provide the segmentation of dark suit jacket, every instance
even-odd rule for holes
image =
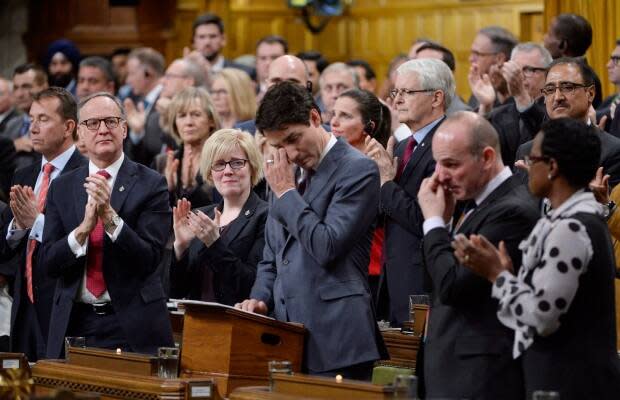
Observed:
[[[502,325],[496,317],[497,301],[491,298],[491,283],[458,264],[451,247],[452,235],[446,228],[433,228],[424,238],[424,251],[426,266],[433,282],[433,296],[425,348],[424,373],[427,398],[524,399],[522,374],[518,364],[512,357],[513,331]],[[520,265],[521,255],[518,245],[530,232],[539,216],[536,203],[525,187],[513,176],[504,182],[496,189],[466,218],[458,232],[468,236],[473,233],[482,234],[496,246],[501,239],[506,243],[514,265]]]
[[[593,257],[587,267],[587,271],[579,280],[579,287],[567,311],[561,318],[561,326],[557,331],[546,337],[535,336],[533,344],[524,352],[522,359],[528,399],[534,390],[552,390],[559,391],[561,400],[599,399],[604,400],[620,399],[620,361],[617,354],[614,288],[615,266],[613,250],[606,223],[596,215],[581,213],[574,217],[585,225],[593,247]]]
[[[268,204],[257,196],[254,192],[250,192],[248,199],[238,217],[228,225],[221,235],[219,239],[208,248],[198,239],[193,240],[187,252],[181,260],[173,262],[171,269],[172,297],[214,301],[225,304],[232,305],[248,298],[256,276],[256,267],[261,259],[265,243],[264,230],[268,212]],[[202,287],[207,269],[212,276],[214,299],[203,299]],[[214,217],[215,204],[200,209],[210,217]],[[222,209],[223,203],[219,203],[218,209]]]
[[[11,315],[11,341],[15,341],[15,337],[24,333],[24,326],[30,323],[24,320],[25,308],[34,307],[39,325],[43,338],[46,338],[49,327],[50,317],[56,281],[45,274],[43,266],[38,259],[42,244],[38,245],[33,256],[33,287],[34,305],[27,299],[25,276],[28,237],[29,231],[16,249],[11,249],[6,242],[8,226],[5,226],[0,236],[2,252],[0,259],[11,260],[6,266],[12,270],[2,274],[12,276],[14,280],[12,289],[13,297],[13,305]],[[13,184],[18,185],[30,186],[34,189],[41,167],[40,162],[20,169],[15,172]],[[72,155],[58,177],[52,181],[86,164],[87,161],[76,148]],[[5,210],[3,218],[8,225],[13,218],[12,210],[8,206]],[[17,351],[25,351],[20,349],[13,349]]]
[[[151,166],[156,156],[161,153],[164,145],[176,150],[177,146],[173,139],[161,128],[159,121],[160,115],[153,105],[147,116],[144,129],[145,133],[140,143],[134,144],[129,135],[125,138],[124,148],[125,154],[132,160],[146,166]]]
[[[126,339],[133,352],[155,353],[158,346],[168,346],[173,344],[171,328],[166,305],[166,298],[157,267],[171,227],[171,213],[165,179],[156,172],[125,158],[118,173],[112,192],[111,205],[125,223],[116,241],[112,242],[106,233],[104,237],[103,275],[111,298],[111,303]],[[87,257],[76,258],[68,245],[68,236],[83,220],[87,196],[82,184],[88,175],[88,165],[54,180],[49,191],[44,234],[45,241],[40,254],[40,262],[51,277],[58,278],[53,304],[47,351],[47,357],[56,358],[61,354],[64,338],[69,322],[72,308],[82,282]]]
[[[266,302],[278,320],[303,323],[307,329],[304,368],[313,373],[330,371],[383,358],[383,342],[377,327],[367,276],[370,248],[379,199],[379,175],[376,164],[340,138],[321,162],[303,196],[297,190],[291,190],[272,202],[266,229],[266,242],[262,260],[258,266],[257,275],[250,297]]]
[[[520,145],[533,139],[539,129],[541,121],[535,122],[535,117],[528,117],[527,113],[524,117],[516,108],[516,104],[513,102],[495,108],[487,117],[498,133],[500,144],[502,159],[505,165],[514,170],[514,164],[517,151]],[[538,100],[532,107],[536,109],[540,107]]]
[[[609,184],[611,188],[620,182],[620,139],[596,127],[594,129],[599,135],[601,142],[601,152],[600,165],[603,167],[604,173],[610,175]],[[529,141],[520,146],[517,152],[517,159],[522,159],[531,152],[532,145],[532,141]],[[518,171],[517,174],[523,182],[527,182],[528,178],[527,173],[523,171]]]
[[[8,201],[11,183],[16,165],[16,151],[12,140],[4,137],[0,137],[0,160],[2,160],[0,163],[0,200],[4,201]]]
[[[196,186],[188,190],[182,189],[181,181],[182,164],[184,148],[182,144],[175,152],[174,157],[180,161],[179,167],[177,171],[177,189],[173,192],[169,192],[170,202],[172,207],[176,206],[178,199],[185,198],[191,202],[193,208],[197,208],[209,205],[215,202],[214,201],[213,196],[216,189],[203,180],[202,173],[199,171],[196,176]],[[152,167],[154,169],[164,176],[167,157],[167,154],[158,154],[154,159]]]
[[[435,161],[432,154],[432,140],[434,133],[442,122],[441,120],[415,149],[399,180],[387,182],[381,187],[380,208],[385,217],[385,229],[384,252],[385,266],[384,270],[383,285],[387,284],[390,307],[390,322],[397,325],[409,320],[409,295],[429,293],[431,289],[428,276],[423,266],[423,258],[421,244],[423,235],[422,226],[424,219],[416,199],[422,180],[431,175],[435,169]],[[402,140],[394,152],[401,159],[408,140]]]

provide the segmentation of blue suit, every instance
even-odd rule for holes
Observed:
[[[303,323],[307,329],[304,367],[311,373],[321,373],[373,361],[382,357],[383,343],[376,324],[367,279],[367,270],[373,228],[379,201],[379,176],[376,164],[342,140],[338,140],[319,165],[304,195],[295,190],[288,191],[278,199],[273,199],[266,227],[266,242],[262,261],[258,264],[257,276],[250,297],[266,302],[278,320]]]
[[[171,228],[171,214],[166,183],[162,176],[150,169],[125,158],[120,168],[112,191],[111,206],[125,222],[115,242],[104,234],[103,273],[113,309],[124,336],[132,351],[153,354],[159,346],[168,346],[173,344],[171,327],[166,306],[166,298],[157,267]],[[43,247],[40,254],[40,262],[50,276],[59,278],[54,297],[48,341],[47,356],[56,359],[62,352],[63,340],[70,322],[71,312],[84,275],[86,257],[76,258],[68,243],[68,235],[82,222],[88,195],[82,185],[89,171],[87,166],[55,179],[51,186],[48,195]]]

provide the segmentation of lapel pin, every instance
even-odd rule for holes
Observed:
[[[424,141],[422,144],[421,142],[421,147],[424,147],[425,145]]]
[[[246,210],[245,212],[245,216],[249,216],[250,214],[250,210]]]
[[[119,192],[123,192],[125,190],[124,186],[122,186],[119,188]]]

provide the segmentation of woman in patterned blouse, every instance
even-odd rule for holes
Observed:
[[[581,122],[566,118],[547,121],[534,140],[531,152],[525,161],[529,168],[529,189],[536,197],[549,199],[552,210],[538,222],[527,239],[520,244],[523,255],[521,268],[514,271],[503,243],[497,249],[482,236],[473,235],[468,239],[463,236],[454,239],[455,254],[461,263],[493,283],[492,296],[498,300],[498,318],[505,325],[515,331],[513,357],[522,359],[525,387],[529,398],[534,390],[547,390],[558,391],[561,399],[620,399],[620,362],[616,351],[616,331],[614,305],[614,257],[602,207],[587,189],[598,167],[601,151],[600,139],[594,129]]]

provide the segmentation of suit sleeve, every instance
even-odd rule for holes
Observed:
[[[291,190],[287,192],[274,202],[271,211],[274,218],[283,225],[288,232],[302,245],[307,254],[323,267],[328,267],[331,262],[342,254],[346,254],[367,231],[376,217],[379,199],[379,174],[376,164],[367,158],[357,158],[345,165],[341,165],[342,172],[336,172],[336,176],[331,178],[337,180],[334,193],[324,195],[332,198],[324,216],[319,216],[296,190]]]
[[[391,219],[412,234],[422,236],[421,227],[424,219],[416,198],[407,193],[403,188],[393,181],[389,181],[382,185],[380,193],[381,198],[380,203],[380,210]],[[425,176],[430,176],[432,172],[427,175]]]
[[[475,303],[490,296],[491,292],[491,284],[485,279],[480,277],[458,263],[451,247],[452,237],[446,228],[435,228],[428,232],[424,239],[424,251],[426,267],[433,283],[433,289],[438,295],[442,303],[448,305],[458,305]],[[482,229],[477,233],[483,235],[497,247],[500,240],[504,240],[514,265],[519,267],[521,259],[521,253],[518,247],[520,241],[528,235],[535,219],[529,212],[516,204],[512,207],[506,206],[501,212],[497,212],[484,222]]]
[[[275,229],[279,229],[278,224],[269,216],[265,228],[265,241],[261,260],[257,266],[256,278],[252,287],[249,298],[260,300],[265,302],[270,310],[273,310],[274,305],[273,294],[273,288],[277,273],[275,253],[273,246],[275,245]]]

